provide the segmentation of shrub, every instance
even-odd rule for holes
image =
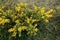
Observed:
[[[2,40],[13,40],[14,38],[22,37],[22,35],[27,35],[29,37],[37,35],[37,34],[40,31],[40,27],[43,27],[43,30],[44,30],[44,28],[46,28],[47,25],[49,24],[49,19],[54,16],[51,13],[53,13],[54,10],[53,9],[50,9],[51,10],[45,11],[46,9],[45,7],[38,7],[34,5],[32,6],[32,8],[29,8],[27,3],[20,3],[14,6],[13,10],[12,8],[7,8],[7,6],[6,5],[0,5],[0,39],[2,39]],[[6,8],[7,8],[7,9]],[[24,34],[23,33],[24,33]],[[8,35],[8,36],[7,36]]]

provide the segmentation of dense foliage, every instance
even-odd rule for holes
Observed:
[[[59,36],[56,36],[57,33],[59,35],[60,32],[58,32],[58,31],[60,31],[59,29],[60,24],[58,23],[59,25],[56,25],[56,22],[55,21],[59,19],[52,19],[57,16],[55,13],[58,12],[58,15],[60,16],[60,10],[59,7],[56,10],[55,9],[49,9],[48,11],[46,7],[41,7],[39,6],[39,7],[35,5],[32,6],[30,7],[28,3],[22,3],[21,1],[20,3],[17,4],[13,3],[13,5],[11,5],[12,2],[9,5],[5,5],[4,3],[3,4],[1,3],[1,5],[0,5],[0,40],[55,40],[57,38],[57,40],[59,39],[57,37]],[[7,3],[6,3],[7,4]],[[55,24],[54,23],[55,23]],[[57,31],[57,32],[56,31]]]

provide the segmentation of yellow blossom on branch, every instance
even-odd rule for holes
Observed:
[[[3,20],[0,16],[0,22]]]
[[[22,30],[21,26],[20,28],[19,26],[18,31],[21,32]]]
[[[47,23],[50,21],[47,19],[43,20]]]
[[[34,5],[35,6],[33,6],[36,11],[38,7]]]
[[[27,20],[24,20],[28,23],[30,23],[30,19],[28,17]]]
[[[11,21],[9,19],[5,19],[5,23],[9,23]]]
[[[31,22],[32,20],[32,23],[38,20],[33,20],[32,18]]]
[[[37,32],[38,30],[39,29],[35,28],[34,31]]]
[[[24,30],[28,28],[25,26],[21,26],[23,27],[19,27],[18,30],[20,33],[23,29]]]
[[[42,7],[40,10],[41,13],[45,13],[45,7]]]
[[[49,18],[54,16],[51,15],[46,15],[46,17],[48,17]]]
[[[15,10],[19,12],[21,9],[20,5],[19,7],[18,5],[16,8],[15,6]]]
[[[44,16],[40,17],[43,19],[46,17]]]
[[[44,14],[48,14],[51,13],[55,10],[51,9]]]
[[[18,24],[20,23],[20,20],[18,20],[14,21]]]
[[[24,3],[25,7],[29,4],[28,3]]]
[[[11,28],[7,31],[10,32],[12,32],[16,29],[12,28]]]
[[[12,35],[14,37],[16,37],[16,32],[14,31]]]

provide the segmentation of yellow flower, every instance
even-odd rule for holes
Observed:
[[[22,12],[19,14],[16,15],[20,17],[26,16],[26,13]]]
[[[37,10],[37,6],[33,5],[35,6],[33,6],[35,10]]]
[[[26,26],[22,26],[22,30],[24,30],[28,28]]]
[[[23,11],[20,15],[22,18],[24,15]]]
[[[52,14],[49,13],[51,13],[55,10],[51,9],[45,13],[45,16],[49,18],[49,17],[53,17]]]
[[[49,18],[50,17],[54,17],[51,15],[47,15],[45,16]]]
[[[21,22],[18,20],[14,21],[18,24]]]
[[[20,16],[25,16],[27,14],[23,12],[22,11]]]
[[[43,7],[40,9],[41,13],[44,13],[45,11],[45,7]]]
[[[0,24],[4,25],[5,23],[9,23],[11,21],[8,19],[1,19],[0,17],[0,22],[1,20]]]
[[[11,28],[7,31],[9,32],[13,32],[15,29],[16,28]]]
[[[23,4],[21,1],[20,6],[24,6],[24,2]]]
[[[51,9],[44,14],[48,14],[51,13],[55,10]]]
[[[34,31],[37,32],[38,30],[39,29],[35,28]]]
[[[46,17],[44,16],[40,17],[43,19]]]
[[[4,20],[5,22],[4,18],[0,23],[0,24],[4,25],[5,24]]]
[[[18,31],[21,32],[22,30],[21,26],[20,28],[19,26]]]
[[[35,24],[35,28],[37,25],[38,24]]]
[[[1,12],[4,12],[2,11],[4,10],[0,9]]]
[[[27,20],[24,20],[28,23],[30,23],[30,19],[28,17]]]
[[[24,3],[25,7],[29,4],[28,3]]]
[[[0,22],[3,20],[0,16]]]
[[[18,17],[15,15],[14,18],[15,19]]]
[[[19,7],[15,7],[15,10],[19,12],[21,8],[22,7],[17,6]]]
[[[47,23],[50,21],[46,19],[44,21]]]
[[[6,20],[3,22],[8,23],[11,21],[9,19],[4,19]]]
[[[14,38],[16,36],[16,32],[14,31],[12,35]]]
[[[33,20],[32,18],[32,23],[36,21],[38,20]]]
[[[21,26],[23,27],[19,27],[18,30],[20,33],[23,29],[24,30],[28,28],[25,26]]]

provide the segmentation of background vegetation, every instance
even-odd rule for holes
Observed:
[[[0,40],[60,40],[60,0],[0,0]]]

